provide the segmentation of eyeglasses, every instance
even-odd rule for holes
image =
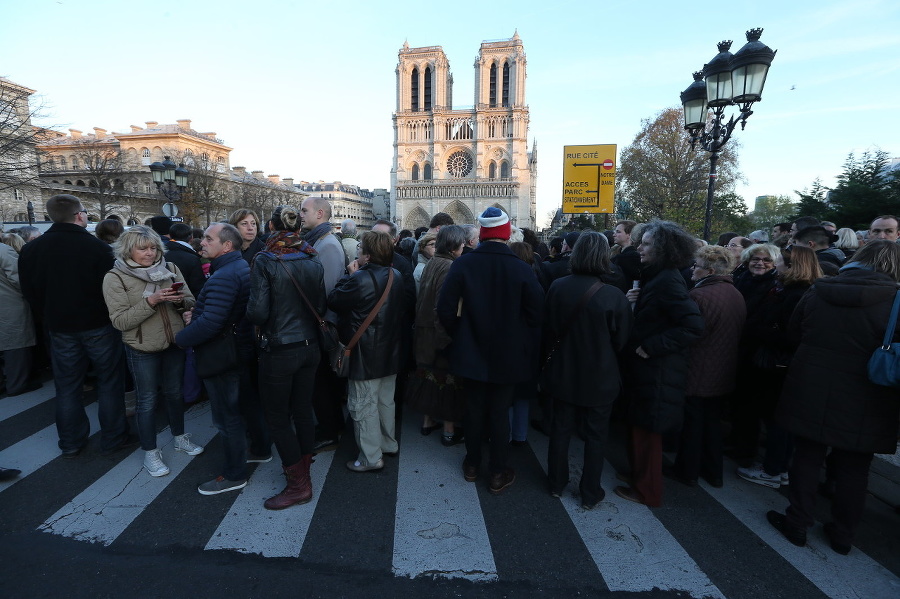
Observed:
[[[775,263],[774,262],[771,258],[759,257],[753,257],[749,259],[750,264],[751,263],[758,262],[769,264]]]
[[[86,210],[82,209],[72,214],[77,215],[83,213],[83,214],[87,214],[89,212]]]
[[[730,248],[735,248],[744,247],[740,244],[736,244],[730,243],[725,247]]]

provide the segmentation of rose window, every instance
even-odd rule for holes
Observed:
[[[450,156],[447,162],[447,167],[450,174],[456,178],[462,178],[466,176],[472,171],[473,163],[471,158],[467,152],[463,151],[457,151]]]

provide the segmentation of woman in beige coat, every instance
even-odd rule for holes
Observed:
[[[134,379],[137,398],[137,426],[141,444],[146,453],[144,464],[151,476],[163,476],[169,473],[156,442],[155,409],[160,387],[176,449],[193,456],[202,452],[203,448],[192,443],[184,430],[184,407],[181,388],[184,368],[184,351],[174,343],[175,336],[184,326],[181,313],[193,306],[195,301],[179,269],[164,259],[164,246],[158,234],[148,227],[134,226],[124,233],[113,246],[115,265],[104,278],[103,293],[113,326],[122,332],[128,365]]]

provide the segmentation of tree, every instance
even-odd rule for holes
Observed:
[[[811,188],[795,192],[800,198],[797,208],[797,217],[811,216],[821,219],[826,219],[827,214],[830,219],[831,208],[827,199],[828,189],[824,186],[819,178],[815,178]]]
[[[218,159],[212,159],[206,154],[195,156],[191,154],[185,155],[179,150],[167,150],[168,154],[178,163],[183,163],[189,172],[187,187],[183,193],[179,204],[180,216],[184,217],[184,222],[196,225],[200,224],[205,220],[207,228],[227,203],[227,196],[225,179],[229,175],[220,171]]]
[[[858,229],[867,227],[876,216],[883,214],[897,214],[900,210],[900,196],[897,192],[900,186],[896,180],[898,176],[897,171],[889,168],[889,154],[881,150],[865,151],[858,160],[852,152],[848,157],[841,175],[837,178],[838,184],[828,196],[829,212],[825,214],[828,219],[845,226]]]
[[[32,119],[43,117],[41,105],[31,108],[30,97],[34,91],[0,77],[0,220],[7,220],[24,211],[26,202],[40,200],[38,161],[36,147],[43,130],[32,125]]]
[[[766,196],[757,199],[755,209],[749,215],[753,229],[757,229],[769,231],[775,224],[786,222],[791,222],[800,216],[797,212],[797,204],[794,203],[789,196],[781,195],[777,196]]]
[[[617,173],[618,209],[629,208],[633,219],[643,221],[658,218],[675,221],[694,233],[700,233],[704,222],[709,166],[708,155],[702,151],[692,151],[690,144],[690,137],[683,127],[681,109],[669,108],[662,111],[653,118],[643,120],[641,128],[630,145],[621,151]],[[735,183],[743,178],[738,168],[737,151],[740,145],[733,138],[720,153],[717,170],[718,174],[714,199],[713,228],[720,229],[735,218],[743,216],[747,211],[742,199],[734,195]]]
[[[133,212],[123,199],[125,190],[124,183],[127,171],[125,157],[115,140],[108,141],[89,138],[76,141],[71,157],[74,166],[77,162],[87,183],[86,193],[93,197],[93,207],[98,213],[101,220],[106,218],[111,212],[124,210]]]

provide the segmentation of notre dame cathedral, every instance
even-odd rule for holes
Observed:
[[[474,223],[476,216],[489,206],[495,206],[506,212],[514,226],[534,228],[536,205],[536,149],[528,150],[529,111],[525,102],[526,60],[522,42],[517,33],[511,39],[482,42],[475,64],[474,106],[454,109],[452,101],[453,78],[447,57],[440,46],[410,48],[406,42],[400,50],[397,69],[397,108],[393,115],[394,135],[394,156],[391,174],[391,215],[399,227],[412,230],[427,225],[436,212],[449,213],[457,224]]]

